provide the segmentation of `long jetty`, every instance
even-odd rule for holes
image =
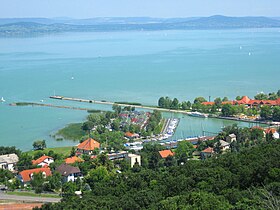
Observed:
[[[29,102],[31,103],[24,102],[20,102],[18,103],[12,103],[8,105],[13,106],[36,106],[49,107],[58,108],[69,109],[76,110],[89,111],[93,109],[85,108],[78,107],[68,106],[55,105],[51,104],[37,103]]]
[[[72,101],[81,102],[90,103],[99,104],[108,105],[112,105],[127,106],[132,106],[136,108],[146,109],[151,110],[156,110],[166,112],[180,113],[184,114],[188,114],[190,113],[182,110],[175,110],[162,108],[149,106],[141,105],[137,105],[125,103],[121,103],[115,102],[94,100],[86,99],[74,98],[70,97],[58,96],[54,95],[56,96],[50,96],[51,99],[65,100]]]
[[[97,100],[85,99],[69,97],[54,95],[55,96],[50,96],[51,99],[65,100],[72,101],[81,102],[98,104],[109,105],[113,105],[126,106],[132,106],[136,108],[152,110],[156,110],[164,112],[177,113],[185,114],[192,117],[191,112],[182,110],[177,110],[162,108],[144,105],[141,105],[125,103],[112,102],[103,100],[101,101]],[[264,122],[253,120],[243,119],[231,117],[219,117],[209,116],[209,118],[214,118],[228,120],[241,121],[243,122],[254,123],[270,125],[273,123],[268,122]]]

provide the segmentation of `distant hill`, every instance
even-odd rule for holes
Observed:
[[[39,18],[26,18],[20,19],[16,18],[12,19],[0,19],[0,35],[5,36],[21,35],[50,33],[73,32],[82,32],[105,31],[116,31],[139,30],[171,30],[214,29],[254,28],[280,28],[280,22],[277,18],[257,17],[229,17],[216,15],[216,16],[196,18],[173,18],[167,19],[157,18],[141,17],[121,18],[123,17],[115,18],[103,18],[81,19],[75,19],[61,18],[57,19]]]

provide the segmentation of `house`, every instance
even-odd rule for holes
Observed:
[[[75,156],[67,158],[65,160],[66,165],[67,164],[72,164],[78,162],[83,162],[84,160],[79,157]]]
[[[128,157],[128,152],[124,151],[119,151],[121,152],[112,153],[108,154],[109,161],[110,160],[116,160],[123,159]]]
[[[12,154],[1,155],[0,158],[0,169],[4,169],[12,171],[15,171],[15,166],[16,164],[19,160],[18,156],[16,154],[12,153]]]
[[[163,151],[159,151],[159,153],[162,159],[163,158],[167,158],[169,156],[174,156],[174,153],[170,150],[161,150]]]
[[[35,160],[32,160],[32,164],[35,165],[37,165],[43,167],[49,166],[50,164],[54,162],[54,158],[53,158],[49,156],[44,155],[39,158]]]
[[[275,139],[279,139],[279,134],[275,128],[267,128],[265,131],[266,135],[267,134],[271,133],[273,138]]]
[[[88,139],[79,144],[77,147],[76,155],[86,154],[91,155],[95,149],[99,149],[100,147],[100,143],[95,140],[91,138]]]
[[[23,183],[25,184],[26,183],[30,182],[32,179],[34,174],[36,173],[40,173],[40,172],[42,173],[44,178],[45,178],[52,175],[50,168],[45,167],[43,168],[38,168],[27,170],[21,171],[18,176],[19,180]]]
[[[223,140],[219,140],[220,145],[220,149],[223,151],[227,151],[226,150],[230,149],[230,143],[227,142]],[[216,146],[218,142],[217,142],[213,145]]]
[[[226,137],[226,141],[229,143],[233,143],[231,142],[236,141],[236,135],[234,134],[230,134]]]
[[[127,132],[125,133],[125,137],[128,137],[126,138],[132,139],[139,138],[140,135],[136,133]]]
[[[141,166],[141,157],[140,155],[132,154],[128,154],[126,158],[129,162],[131,169],[135,164],[139,164],[137,165]]]
[[[244,96],[240,99],[242,100],[237,100],[222,102],[222,104],[242,105],[246,105],[247,107],[264,106],[262,105],[275,106],[280,106],[280,98],[279,98],[276,100],[257,100],[251,99],[247,96]],[[213,105],[216,103],[212,102],[202,102],[203,105]]]
[[[56,168],[56,171],[61,174],[63,178],[62,180],[63,182],[67,182],[71,181],[73,182],[77,180],[77,178],[83,178],[83,176],[79,168],[77,167],[72,166],[65,163],[62,164]]]
[[[210,147],[207,148],[202,151],[201,152],[201,156],[206,157],[210,157],[213,153],[214,155],[214,149]]]

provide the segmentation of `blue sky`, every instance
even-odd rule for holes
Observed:
[[[280,16],[280,0],[1,0],[0,5],[0,18],[25,17],[63,17],[80,18],[103,17],[135,17],[139,16],[160,17],[184,17],[220,15],[235,16]]]

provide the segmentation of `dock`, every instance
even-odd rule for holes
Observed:
[[[132,106],[136,108],[152,110],[156,110],[164,112],[180,113],[184,114],[188,114],[189,112],[181,110],[175,110],[162,108],[149,106],[141,105],[132,105],[124,103],[120,103],[107,101],[103,100],[101,101],[97,100],[85,99],[76,98],[60,96],[54,95],[56,96],[50,96],[51,99],[64,100],[80,102],[91,103],[97,104],[110,105],[118,105],[123,107],[128,106]]]
[[[30,102],[32,103],[23,102],[19,102],[17,103],[12,103],[8,105],[13,106],[37,106],[48,107],[57,108],[70,109],[74,110],[89,111],[93,109],[85,108],[78,107],[68,106],[56,105],[52,104],[36,103]],[[19,104],[21,105],[18,105]]]

